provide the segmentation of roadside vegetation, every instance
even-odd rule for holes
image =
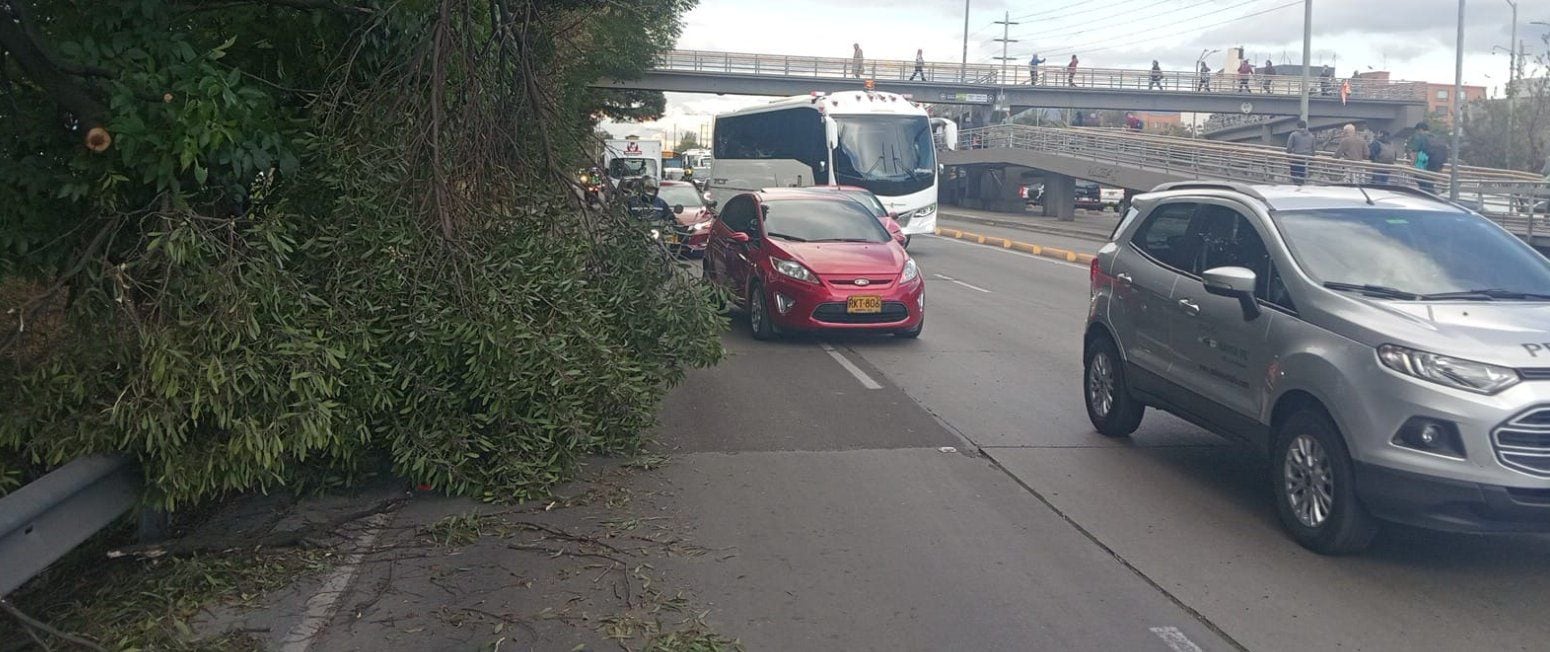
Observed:
[[[598,120],[652,118],[664,108],[661,93],[595,90],[590,82],[636,75],[674,41],[690,0],[242,0],[223,2],[179,0],[0,0],[0,490],[1,495],[84,453],[116,452],[134,459],[146,479],[145,505],[182,514],[242,493],[345,487],[386,471],[436,491],[502,502],[536,497],[573,476],[585,456],[636,451],[663,394],[688,368],[717,362],[721,321],[707,288],[682,276],[621,212],[582,206],[571,177],[593,151]],[[29,604],[60,607],[60,628],[125,634],[97,640],[110,647],[157,647],[176,636],[191,607],[211,596],[249,595],[284,568],[304,570],[315,561],[309,551],[278,557],[207,550],[88,573],[107,547],[128,543],[120,530],[115,541],[90,543],[43,578],[58,586],[29,588]]]
[[[633,448],[665,389],[688,367],[718,360],[717,319],[704,287],[680,280],[621,213],[587,211],[576,201],[569,175],[583,162],[597,120],[603,116],[646,117],[661,109],[661,95],[591,91],[591,80],[635,75],[674,42],[686,0],[620,3],[607,0],[252,0],[239,2],[2,0],[0,156],[0,268],[5,326],[0,343],[0,486],[13,487],[37,472],[91,451],[127,452],[142,466],[154,503],[173,510],[233,492],[344,483],[383,462],[413,482],[494,501],[528,497],[569,476],[583,455]]]

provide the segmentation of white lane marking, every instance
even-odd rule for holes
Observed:
[[[309,598],[301,621],[293,628],[282,642],[280,648],[281,652],[308,652],[317,636],[333,617],[339,602],[357,573],[364,555],[370,548],[386,524],[389,514],[380,513],[364,518],[365,528],[353,543],[352,550],[325,580],[316,594]]]
[[[1169,626],[1170,627],[1151,627],[1150,631],[1159,637],[1173,652],[1202,652],[1200,648],[1195,644],[1178,628]]]
[[[964,287],[984,293],[991,293],[991,291],[941,274],[934,274],[933,275],[938,278],[957,284]]]
[[[1003,254],[1017,256],[1066,267],[1085,270],[1089,267],[1084,264],[1070,262],[1032,254],[1018,250],[998,247],[991,247],[963,241],[953,238],[939,236],[932,239],[936,241],[952,243],[956,245],[997,252]]]
[[[866,389],[873,390],[881,389],[883,387],[844,356],[828,343],[822,343],[821,345],[824,350],[844,368],[860,382]]]

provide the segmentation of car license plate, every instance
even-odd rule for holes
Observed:
[[[881,313],[882,308],[881,296],[869,295],[848,296],[847,303],[847,313],[856,314]]]

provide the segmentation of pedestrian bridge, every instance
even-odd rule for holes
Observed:
[[[1195,71],[1163,71],[1155,78],[1150,71],[1079,67],[1072,73],[1062,65],[1044,64],[1038,80],[1032,80],[1027,66],[923,62],[917,75],[915,61],[867,59],[857,71],[853,59],[688,50],[673,50],[662,55],[654,68],[636,80],[599,80],[597,87],[703,93],[784,96],[854,89],[870,79],[878,90],[898,93],[918,102],[1020,110],[1031,108],[1299,115],[1301,77],[1254,75],[1241,90],[1236,73],[1207,74],[1210,91],[1201,88],[1202,77]],[[1425,84],[1417,82],[1350,78],[1350,94],[1343,103],[1336,88],[1326,88],[1316,79],[1310,81],[1310,116],[1371,122],[1383,129],[1413,123],[1425,116]]]
[[[1218,180],[1254,183],[1291,183],[1291,162],[1307,161],[1309,183],[1382,182],[1411,187],[1433,186],[1438,194],[1447,194],[1448,173],[1432,173],[1406,166],[1344,161],[1320,154],[1310,158],[1290,156],[1278,148],[1136,133],[1121,130],[1003,125],[962,131],[957,150],[939,149],[939,162],[957,169],[943,186],[943,201],[978,203],[980,207],[1022,210],[1022,199],[1016,194],[1023,177],[1045,177],[1047,195],[1068,205],[1070,179],[1082,179],[1139,192],[1169,181]],[[1529,211],[1550,194],[1542,178],[1531,173],[1466,166],[1460,166],[1460,200],[1537,245],[1550,243],[1542,207],[1534,217]],[[1070,205],[1052,208],[1058,212],[1070,213]],[[1050,195],[1050,180],[1055,180],[1056,192]]]

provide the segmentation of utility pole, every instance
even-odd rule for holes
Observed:
[[[1312,11],[1312,0],[1304,0],[1304,21],[1300,103],[1300,118],[1306,123],[1309,119],[1309,94],[1311,58],[1311,33]]]
[[[1515,143],[1515,135],[1513,130],[1515,109],[1514,84],[1517,67],[1517,26],[1518,22],[1517,11],[1517,2],[1513,0],[1504,0],[1512,7],[1511,40],[1509,44],[1509,73],[1507,85],[1507,106],[1508,112],[1506,124],[1507,128],[1506,153],[1506,167],[1512,169],[1514,161]]]
[[[966,71],[967,57],[967,44],[969,33],[970,0],[965,0],[964,22],[963,43],[962,60],[960,74],[960,81],[966,81],[967,77]]]
[[[1001,80],[1002,85],[1007,83],[1007,65],[1011,59],[1008,55],[1008,45],[1013,42],[1017,42],[1017,40],[1009,39],[1009,27],[1020,23],[1010,21],[1009,11],[1005,12],[1003,21],[995,21],[995,24],[999,24],[1003,25],[1003,37],[999,39],[994,40],[1002,43],[1003,51],[1002,56],[996,58],[1002,62]]]
[[[1462,90],[1462,80],[1464,56],[1464,38],[1465,0],[1459,0],[1457,29],[1455,81],[1452,100],[1453,104],[1452,118],[1451,153],[1449,180],[1449,199],[1456,202],[1459,197],[1459,159],[1463,111]]]

